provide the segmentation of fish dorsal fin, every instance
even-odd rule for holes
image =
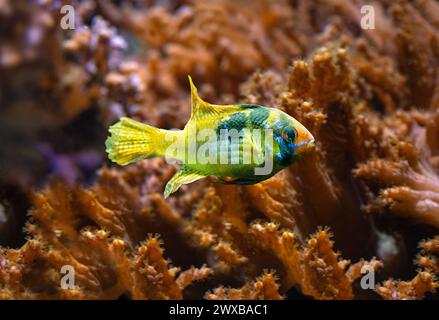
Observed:
[[[166,198],[171,194],[177,191],[181,186],[181,185],[190,183],[196,181],[205,177],[205,176],[197,173],[187,167],[187,166],[183,165],[180,170],[176,172],[174,176],[169,181],[165,187],[164,196]]]
[[[206,102],[201,99],[198,95],[197,89],[193,83],[192,78],[188,76],[190,84],[191,92],[191,104],[192,108],[190,120],[188,121],[195,120],[200,120],[217,116],[223,116],[235,112],[239,111],[243,109],[238,106],[224,106],[214,105]]]

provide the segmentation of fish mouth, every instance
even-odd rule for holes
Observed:
[[[310,140],[302,142],[300,147],[298,148],[298,152],[304,154],[306,154],[312,151],[315,147],[315,141],[314,139],[310,139]]]
[[[304,154],[309,152],[313,150],[315,146],[315,141],[314,139],[310,139],[312,140],[298,142],[289,145],[290,151],[291,153],[298,154]]]
[[[312,139],[307,143],[306,147],[306,151],[308,152],[315,148],[315,141],[316,140]]]

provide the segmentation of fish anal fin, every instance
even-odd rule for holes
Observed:
[[[191,183],[200,179],[204,178],[205,176],[195,172],[185,166],[183,166],[180,170],[176,172],[172,178],[168,182],[166,185],[164,192],[164,198],[170,197],[169,196],[169,195],[177,191],[182,185]]]

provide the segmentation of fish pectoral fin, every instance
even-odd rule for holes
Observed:
[[[180,169],[180,170],[176,172],[174,176],[168,182],[166,185],[164,192],[164,197],[165,199],[169,197],[169,195],[175,192],[184,184],[188,184],[192,182],[196,181],[205,177],[204,175],[199,174],[184,166]]]

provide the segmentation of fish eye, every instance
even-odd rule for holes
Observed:
[[[285,140],[289,142],[290,142],[294,141],[297,135],[296,131],[294,128],[290,127],[287,127],[283,129],[281,133],[281,137]]]

